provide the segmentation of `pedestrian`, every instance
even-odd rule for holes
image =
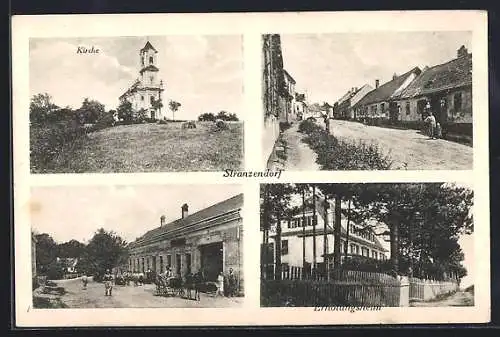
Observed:
[[[433,115],[432,111],[429,111],[429,114],[424,121],[428,126],[428,129],[429,139],[435,139],[435,135],[436,121],[435,117]]]
[[[113,276],[110,271],[109,269],[108,269],[105,274],[103,280],[104,280],[105,292],[105,296],[112,296],[113,284]]]
[[[236,292],[236,278],[232,268],[229,269],[228,282],[229,287],[228,292],[230,297],[231,297],[235,296]]]
[[[222,271],[221,270],[217,278],[217,295],[225,296],[224,295],[224,276]]]
[[[442,137],[442,128],[440,123],[438,123],[440,122],[436,123],[436,128],[435,135],[437,139],[443,138]]]
[[[86,275],[83,275],[82,279],[83,289],[86,290],[87,288],[88,280]]]

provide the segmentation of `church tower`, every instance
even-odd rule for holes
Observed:
[[[132,103],[132,108],[136,111],[142,110],[146,112],[147,117],[153,120],[163,119],[166,115],[165,112],[167,108],[158,106],[155,102],[162,101],[163,83],[158,77],[159,68],[157,67],[158,61],[158,52],[148,40],[143,48],[139,50],[139,77],[127,90],[124,94],[119,97],[120,101],[126,100]]]

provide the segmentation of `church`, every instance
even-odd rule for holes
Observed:
[[[158,52],[148,40],[144,47],[139,52],[139,76],[127,90],[119,97],[120,103],[126,101],[130,102],[132,104],[132,108],[136,111],[143,109],[146,111],[146,117],[155,120],[166,118],[166,107],[158,108],[154,103],[162,99],[163,85],[163,81],[158,78],[159,67],[157,67],[158,61]]]

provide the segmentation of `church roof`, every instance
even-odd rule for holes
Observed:
[[[145,67],[140,70],[140,72],[141,74],[146,71],[159,71],[159,69],[155,66],[153,65],[149,65]]]
[[[146,51],[150,49],[151,49],[156,52],[158,51],[152,46],[152,45],[148,40],[145,45],[140,51],[143,52],[141,51]]]

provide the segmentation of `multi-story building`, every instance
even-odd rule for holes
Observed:
[[[143,109],[149,119],[161,119],[166,118],[166,109],[162,109],[154,103],[162,100],[162,94],[164,90],[163,85],[163,81],[158,78],[159,67],[157,67],[158,61],[158,52],[148,40],[144,47],[139,52],[139,76],[133,83],[119,98],[120,102],[128,101],[132,104],[132,108],[136,111]]]
[[[285,99],[281,100],[284,105],[282,109],[281,108],[282,114],[280,117],[280,121],[285,122],[292,123],[298,119],[295,110],[295,99],[296,93],[295,88],[296,82],[294,78],[290,75],[288,71],[283,70],[284,74],[285,84],[285,89],[284,96]]]
[[[160,217],[159,225],[128,245],[129,253],[128,270],[134,272],[144,272],[148,270],[159,273],[163,272],[169,266],[175,274],[183,277],[188,273],[202,271],[208,280],[215,281],[220,272],[227,273],[231,267],[238,280],[239,290],[243,293],[243,278],[242,235],[243,229],[241,212],[243,204],[243,193],[191,214],[187,203],[181,206],[181,217],[173,222],[165,223],[165,216]]]
[[[317,268],[323,268],[325,261],[331,266],[333,261],[334,243],[334,235],[335,203],[332,199],[328,201],[329,205],[325,214],[325,199],[318,196],[315,205],[316,209],[315,213],[312,206],[306,207],[304,214],[300,213],[294,216],[289,220],[283,220],[281,224],[281,256],[282,270],[286,271],[289,267],[304,267],[308,268],[316,263]],[[386,260],[388,250],[384,248],[371,228],[360,226],[351,221],[342,216],[341,221],[341,247],[342,259],[345,259],[344,249],[347,244],[348,256],[361,256],[377,260]],[[267,256],[268,262],[276,260],[276,251],[275,247],[276,241],[276,234],[274,229],[269,236],[269,243],[271,247],[268,251],[274,253],[274,258]],[[326,260],[324,254],[325,234],[325,218],[327,219],[326,228],[326,249],[327,253]],[[314,205],[310,198],[305,204]],[[316,224],[314,227],[314,214],[316,214]],[[303,253],[305,251],[305,267]]]

